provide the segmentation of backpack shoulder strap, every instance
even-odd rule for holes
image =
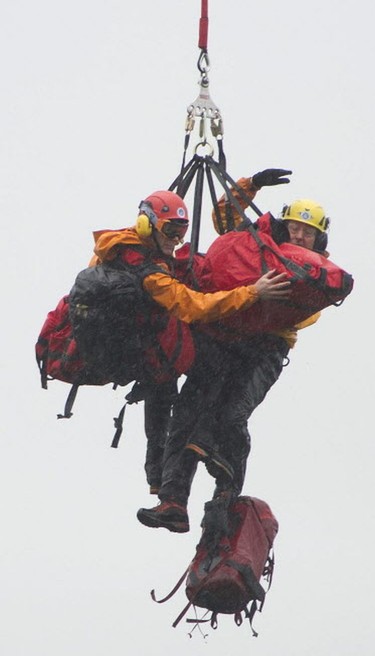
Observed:
[[[152,273],[160,272],[161,273],[168,273],[171,277],[175,277],[171,270],[167,272],[160,264],[156,264],[152,259],[150,250],[141,245],[134,244],[123,247],[129,250],[142,254],[144,258],[143,262],[136,264],[126,263],[121,257],[121,253],[119,253],[115,259],[110,261],[104,262],[104,266],[126,270],[137,274],[142,281],[146,277]],[[166,264],[173,270],[173,261],[172,257],[170,262],[166,258]]]

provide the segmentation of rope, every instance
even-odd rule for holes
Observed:
[[[201,5],[201,16],[199,24],[199,36],[198,47],[206,51],[207,50],[208,30],[208,0],[202,0]]]

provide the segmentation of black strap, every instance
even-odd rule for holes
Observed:
[[[49,379],[47,373],[47,358],[41,359],[37,357],[37,364],[39,369],[41,380],[41,387],[44,389],[48,389],[48,381]],[[41,339],[37,341],[41,342]],[[48,343],[46,339],[45,341]]]
[[[58,414],[57,417],[58,419],[65,418],[70,418],[73,414],[71,411],[78,391],[79,385],[80,384],[73,384],[68,395],[65,405],[63,414]]]
[[[127,402],[126,402],[121,409],[118,416],[114,418],[114,423],[116,430],[115,434],[112,441],[111,446],[113,448],[117,448],[119,443],[119,441],[123,431],[123,421],[126,408]]]
[[[190,253],[189,264],[191,263],[195,253],[198,252],[201,215],[203,191],[204,173],[204,168],[205,160],[201,158],[197,169],[195,190],[194,197],[193,213],[191,234]]]
[[[254,597],[263,603],[265,596],[265,592],[263,588],[256,577],[253,571],[249,565],[242,565],[231,559],[227,559],[225,563],[237,571],[241,574],[249,590]]]
[[[250,620],[249,621],[250,627],[252,631],[254,637],[258,637],[258,633],[254,630],[252,623],[255,614],[259,609],[259,613],[262,609],[262,605],[258,610],[257,602],[258,601],[254,600],[251,605],[250,608],[246,608],[245,611],[245,617]]]
[[[212,204],[220,234],[223,234],[225,231],[222,220],[221,213],[220,213],[217,199],[216,192],[213,181],[213,179],[211,170],[208,166],[206,169],[206,175],[212,202]]]

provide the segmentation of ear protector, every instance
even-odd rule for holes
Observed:
[[[326,232],[318,232],[315,239],[314,246],[314,250],[319,252],[323,252],[327,249],[328,241],[328,236]]]
[[[151,236],[153,227],[157,223],[157,218],[155,214],[152,210],[149,204],[142,201],[139,207],[140,212],[137,218],[136,224],[135,228],[138,235],[145,238]]]

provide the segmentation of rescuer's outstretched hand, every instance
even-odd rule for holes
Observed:
[[[263,275],[254,285],[258,293],[260,299],[265,300],[270,300],[275,299],[286,298],[291,294],[290,286],[290,282],[286,280],[287,274],[285,273],[275,274],[276,270],[274,269]]]
[[[252,176],[252,181],[255,186],[259,189],[265,186],[272,186],[280,184],[287,184],[291,181],[286,177],[292,174],[292,170],[277,169],[271,168],[257,173]]]

